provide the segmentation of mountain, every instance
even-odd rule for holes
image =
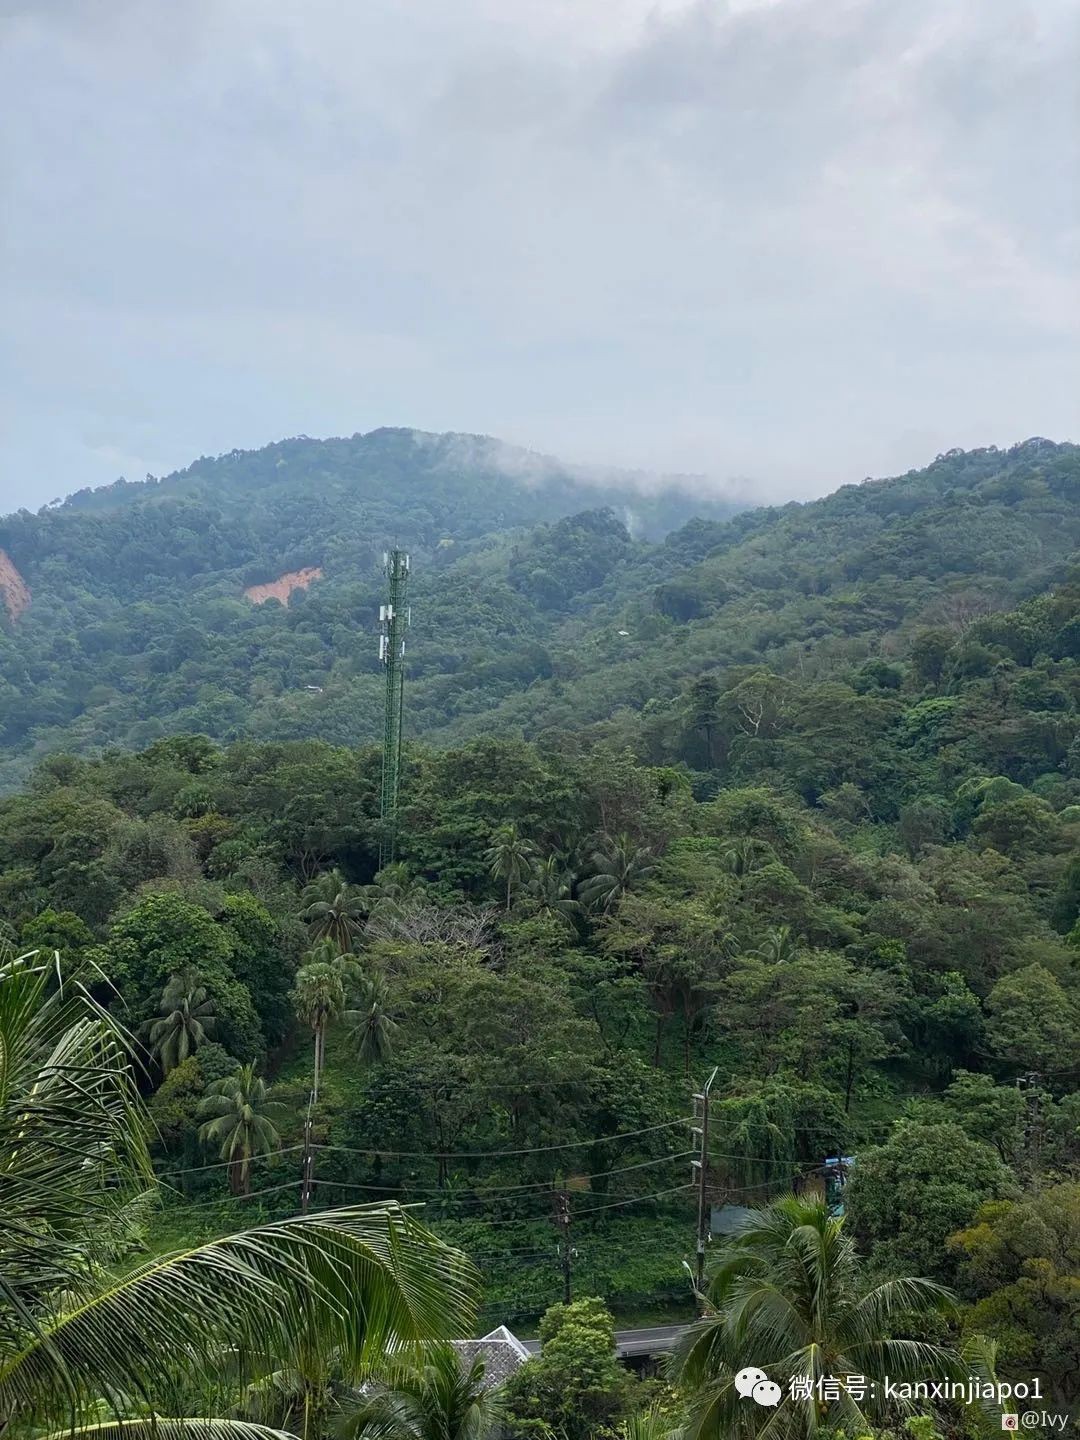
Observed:
[[[446,625],[421,632],[451,670],[471,656],[476,639],[456,599],[460,579],[440,589],[439,579],[467,554],[476,557],[473,579],[496,563],[478,553],[522,530],[601,504],[614,510],[620,535],[658,538],[698,513],[721,518],[738,508],[734,500],[703,495],[701,479],[579,470],[486,437],[383,429],[345,439],[291,439],[256,450],[202,459],[172,476],[82,491],[35,514],[23,511],[0,520],[0,667],[0,777],[7,780],[25,770],[28,757],[60,747],[136,746],[179,727],[215,735],[324,733],[355,739],[370,732],[372,697],[365,692],[326,716],[306,686],[375,678],[373,627],[382,588],[381,557],[386,546],[399,543],[414,552],[420,595],[440,594]],[[479,578],[478,612],[494,618],[501,602]],[[518,623],[530,628],[525,604]]]
[[[686,479],[646,494],[640,476],[607,476],[607,489],[549,460],[478,437],[384,430],[346,440],[293,440],[196,464],[172,477],[78,493],[64,504],[0,521],[9,621],[0,633],[1,780],[17,781],[35,757],[57,748],[140,747],[165,734],[196,730],[216,738],[370,740],[381,732],[381,683],[374,638],[384,546],[400,542],[413,552],[413,628],[409,643],[408,733],[449,741],[495,730],[532,735],[594,727],[654,756],[709,767],[680,728],[702,675],[721,678],[758,665],[791,683],[863,676],[907,652],[923,631],[943,631],[948,645],[1062,583],[1080,541],[1080,448],[1036,439],[1006,450],[951,451],[920,472],[841,489],[821,501],[737,512],[736,502],[696,497]]]

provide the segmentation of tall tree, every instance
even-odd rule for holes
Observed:
[[[830,1431],[868,1435],[883,1412],[884,1378],[916,1380],[959,1373],[955,1354],[929,1341],[898,1338],[895,1328],[901,1316],[906,1326],[953,1305],[950,1292],[928,1280],[900,1278],[872,1284],[861,1274],[860,1261],[842,1220],[831,1216],[824,1201],[786,1198],[755,1214],[750,1223],[722,1246],[710,1264],[704,1316],[681,1337],[674,1356],[679,1380],[691,1393],[690,1440],[712,1440],[764,1430],[778,1440],[800,1440]],[[749,1362],[780,1386],[783,1401],[774,1410],[757,1406],[740,1394],[734,1379]],[[818,1381],[839,1378],[833,1399]],[[858,1376],[869,1382],[862,1389],[844,1384],[845,1378]],[[792,1383],[800,1381],[805,1394],[793,1395]]]
[[[635,844],[627,834],[621,834],[614,837],[606,835],[600,837],[589,858],[590,876],[580,887],[581,900],[602,910],[610,910],[624,894],[639,885],[652,874],[656,867],[654,850],[650,846]]]
[[[313,1096],[317,1100],[325,1058],[325,1037],[329,1023],[341,1015],[345,1007],[345,984],[340,970],[329,960],[316,960],[301,967],[297,973],[292,994],[295,1011],[299,1019],[311,1028],[314,1045],[313,1072]]]
[[[280,1147],[280,1136],[274,1124],[284,1116],[284,1108],[269,1099],[265,1081],[257,1075],[254,1064],[248,1063],[232,1075],[211,1083],[198,1109],[198,1116],[205,1121],[199,1128],[199,1138],[204,1144],[218,1146],[220,1160],[228,1162],[230,1187],[234,1194],[248,1194],[250,1190],[250,1163],[255,1156],[272,1153]]]
[[[570,929],[574,929],[574,922],[583,907],[573,897],[574,876],[566,867],[563,857],[554,852],[533,863],[527,887],[541,913],[555,916],[563,921]]]
[[[536,854],[536,846],[522,834],[516,823],[510,822],[498,827],[484,856],[492,878],[505,882],[505,910],[510,912],[514,891],[520,888],[529,873]]]
[[[171,977],[163,990],[158,1018],[145,1023],[143,1031],[165,1075],[187,1059],[215,1029],[215,1006],[204,986],[198,983],[189,971]]]
[[[359,993],[354,1000],[353,1006],[344,1013],[350,1039],[358,1059],[365,1064],[386,1059],[391,1054],[398,1027],[388,1011],[388,989],[384,977],[376,974],[362,980]]]
[[[366,899],[346,882],[340,872],[334,869],[319,876],[304,888],[302,898],[304,906],[300,913],[301,918],[307,922],[315,940],[330,940],[341,954],[351,951],[355,939],[361,931],[368,912]]]

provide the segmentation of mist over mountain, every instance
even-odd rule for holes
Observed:
[[[921,472],[843,489],[820,501],[750,510],[745,498],[703,496],[699,479],[581,470],[486,437],[384,429],[344,439],[295,439],[199,461],[173,475],[77,492],[61,504],[0,519],[0,587],[7,621],[0,632],[0,732],[5,783],[21,778],[33,758],[58,748],[139,747],[167,734],[194,730],[219,739],[316,737],[356,745],[381,730],[381,682],[374,636],[385,547],[399,543],[412,551],[414,624],[409,643],[408,732],[449,739],[500,727],[523,733],[621,724],[619,715],[666,714],[696,674],[758,661],[783,671],[840,668],[904,649],[915,629],[956,609],[992,614],[1044,591],[1062,577],[1078,541],[1078,447],[1034,439],[1007,451],[950,452]]]

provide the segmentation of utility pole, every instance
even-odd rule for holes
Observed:
[[[388,601],[380,607],[379,659],[385,670],[385,700],[380,809],[380,869],[394,861],[396,850],[398,797],[402,730],[405,634],[410,622],[410,610],[407,599],[410,558],[403,550],[395,549],[384,554],[384,568],[388,583]]]
[[[698,1140],[698,1157],[691,1162],[698,1193],[696,1256],[694,1276],[696,1292],[700,1295],[704,1291],[705,1252],[710,1218],[707,1203],[707,1190],[710,1094],[719,1069],[715,1067],[701,1092],[693,1096],[695,1111],[691,1132]]]
[[[313,1099],[313,1093],[309,1098],[303,1131],[302,1174],[301,1191],[301,1214],[307,1214],[314,1186],[314,1148],[312,1142],[312,1122],[311,1115]]]
[[[565,1189],[555,1192],[555,1222],[560,1232],[560,1252],[563,1281],[563,1302],[569,1304],[571,1300],[571,1274],[572,1254],[570,1242],[570,1230],[571,1218],[569,1196]]]

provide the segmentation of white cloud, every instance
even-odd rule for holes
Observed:
[[[0,343],[12,358],[3,434],[10,501],[29,501],[113,478],[117,456],[153,457],[156,469],[290,432],[338,433],[385,423],[480,431],[587,462],[751,475],[771,493],[798,493],[930,459],[934,449],[1080,431],[1078,20],[1072,0],[904,0],[516,0],[371,0],[359,7],[342,0],[111,0],[23,5],[0,0],[0,79],[6,112],[0,154],[7,209],[0,290]]]

